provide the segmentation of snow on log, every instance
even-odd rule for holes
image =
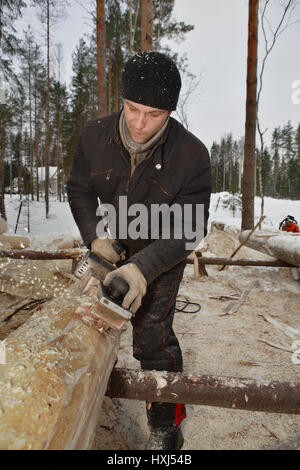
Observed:
[[[88,449],[93,445],[94,434],[110,374],[115,363],[119,346],[120,333],[100,333],[95,329],[84,324],[74,313],[75,308],[83,302],[77,295],[75,284],[66,296],[54,299],[43,306],[41,311],[35,313],[21,326],[7,337],[1,345],[5,350],[5,360],[0,365],[0,449],[24,450],[29,449],[35,450],[46,449],[53,450]]]
[[[300,266],[300,235],[287,232],[261,232],[257,233],[254,233],[244,245],[252,248],[291,264],[291,266]],[[243,231],[240,236],[240,240],[243,241],[249,233],[249,231]]]

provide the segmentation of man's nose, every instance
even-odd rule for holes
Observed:
[[[145,126],[146,122],[146,118],[144,114],[140,114],[137,118],[136,124],[136,128],[139,129],[143,129]]]

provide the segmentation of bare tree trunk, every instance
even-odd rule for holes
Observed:
[[[34,127],[35,127],[34,134],[34,150],[35,156],[36,176],[36,196],[38,202],[39,200],[39,177],[38,173],[39,163],[39,146],[38,141],[39,137],[38,132],[37,111],[37,100],[36,93],[35,91],[34,102],[34,122],[35,120]]]
[[[119,110],[119,44],[118,43],[116,49],[117,49],[116,53],[115,64],[115,100],[114,107],[115,112],[118,112]]]
[[[152,51],[153,35],[153,0],[141,0],[141,51]]]
[[[4,148],[5,130],[2,124],[0,118],[0,213],[1,217],[5,219],[6,220],[5,198],[5,180],[4,161],[4,156],[5,150]]]
[[[31,65],[32,65],[31,61],[32,59],[30,54],[29,73],[28,79],[29,83],[29,127],[30,133],[29,146],[30,168],[30,185],[31,197],[33,201],[34,199],[34,188],[33,179],[34,181],[33,174],[33,148],[32,117],[32,74]]]
[[[255,177],[255,141],[257,114],[257,54],[258,32],[258,0],[249,0],[249,12],[248,35],[248,51],[247,74],[247,91],[246,112],[245,135],[244,160],[243,185],[243,190],[242,201],[243,205],[242,212],[242,230],[252,229],[254,222],[254,211]]]
[[[50,0],[47,0],[47,82],[46,105],[46,125],[45,148],[45,195],[46,215],[47,219],[49,212],[49,174],[50,140],[50,127],[49,123],[50,119],[50,4],[49,6]]]
[[[105,63],[105,51],[106,47],[105,38],[105,0],[97,0],[97,83],[98,105],[98,115],[103,117],[106,113],[106,86]]]
[[[109,53],[108,64],[108,71],[107,90],[107,111],[108,115],[110,115],[112,111],[112,66],[111,47],[111,43],[109,40],[108,49]]]
[[[59,104],[57,116],[57,135],[56,150],[57,170],[57,197],[60,202],[61,202],[61,177],[60,173],[61,159],[61,133],[60,129],[61,123],[60,102]]]
[[[22,200],[23,192],[23,167],[22,148],[22,136],[23,124],[23,120],[21,116],[20,124],[20,128],[19,151],[19,156],[18,175],[18,188],[20,196],[20,200]]]

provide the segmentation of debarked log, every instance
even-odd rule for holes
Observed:
[[[267,254],[292,265],[300,267],[300,238],[299,234],[295,234],[288,232],[275,233],[269,232],[263,232],[252,236],[245,242],[245,246]],[[240,236],[241,241],[246,239],[248,235],[248,231],[243,231]]]
[[[195,376],[163,371],[148,371],[114,368],[111,374],[106,394],[112,398],[122,398],[140,400],[151,402],[166,402],[194,404],[244,410],[279,413],[300,414],[300,383],[294,382],[285,382],[261,380],[257,380],[246,378],[224,377],[207,375]]]
[[[240,259],[212,257],[198,257],[198,263],[202,265],[223,265],[246,266],[253,266],[276,267],[293,267],[293,265],[277,259],[276,258],[264,260],[260,259],[248,259],[240,258]],[[190,258],[187,259],[187,264],[193,264],[194,260]]]
[[[74,313],[83,298],[78,295],[78,285],[71,286],[67,295],[50,301],[43,305],[40,312],[36,312],[21,326],[3,340],[0,358],[0,450],[86,450],[93,446],[94,436],[111,371],[117,358],[120,340],[120,331],[112,331],[100,333],[94,328],[85,324]]]

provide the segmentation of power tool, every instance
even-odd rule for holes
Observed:
[[[74,274],[80,280],[79,285],[79,293],[88,296],[91,305],[88,307],[78,307],[74,313],[79,315],[85,323],[95,327],[100,331],[105,331],[110,328],[120,330],[124,324],[132,318],[133,314],[129,310],[122,308],[122,302],[129,288],[128,284],[121,277],[115,277],[111,282],[109,286],[105,287],[102,282],[108,272],[115,270],[116,266],[89,250],[75,268]],[[115,243],[119,244],[113,247],[120,254],[121,247],[120,241]]]

